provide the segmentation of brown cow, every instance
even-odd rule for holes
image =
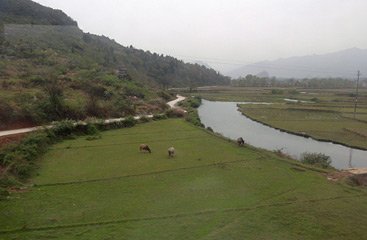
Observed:
[[[139,148],[140,152],[147,152],[151,153],[151,150],[147,144],[141,144]]]

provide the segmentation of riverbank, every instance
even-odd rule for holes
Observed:
[[[55,145],[42,157],[39,168],[30,183],[35,185],[17,192],[13,192],[7,200],[0,202],[0,238],[9,239],[99,239],[107,237],[114,239],[189,239],[212,238],[222,239],[230,237],[234,239],[296,239],[300,236],[309,239],[362,239],[367,229],[360,221],[367,217],[367,192],[361,188],[348,186],[342,182],[336,183],[327,180],[324,174],[303,167],[295,161],[291,162],[270,152],[250,147],[239,147],[233,142],[219,138],[205,130],[194,126],[181,119],[170,119],[141,124],[134,127],[103,132],[99,140],[89,141],[82,137],[64,141]],[[152,150],[152,154],[138,152],[139,143],[148,143]],[[168,146],[175,146],[176,156],[170,159],[166,153]]]
[[[235,140],[239,137],[243,137],[247,143],[255,147],[284,153],[295,159],[300,159],[303,153],[307,152],[312,153],[322,153],[331,157],[331,164],[334,168],[341,169],[345,169],[355,167],[367,167],[366,155],[367,151],[358,149],[351,148],[329,142],[318,141],[311,138],[304,137],[278,130],[248,118],[238,111],[238,103],[232,102],[216,102],[203,100],[203,103],[198,110],[200,118],[203,124],[224,136]]]
[[[342,145],[348,147],[364,150],[367,150],[367,136],[362,132],[367,130],[367,123],[362,121],[342,117],[339,112],[322,110],[308,106],[289,106],[285,104],[274,104],[270,106],[248,105],[243,105],[239,104],[239,111],[247,117],[255,121],[265,125],[279,130],[285,132],[300,136],[314,139],[318,141],[329,142]]]

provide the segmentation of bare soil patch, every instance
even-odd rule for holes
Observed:
[[[25,121],[17,121],[19,122],[14,122],[5,124],[1,124],[0,127],[0,131],[10,130],[17,129],[33,127],[37,126],[34,123]]]
[[[26,134],[25,133],[22,133],[13,135],[5,136],[0,137],[0,148],[1,148],[7,145],[12,143],[16,143],[20,141],[24,138]]]

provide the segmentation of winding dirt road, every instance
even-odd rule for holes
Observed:
[[[45,126],[38,126],[29,128],[16,129],[12,130],[0,131],[0,137],[8,136],[18,134],[31,132],[43,129],[45,128]],[[177,95],[175,100],[168,102],[167,103],[170,107],[171,108],[176,108],[176,105],[177,103],[186,99],[185,97],[178,95]],[[115,122],[122,121],[126,118],[116,118],[112,119],[107,119],[106,118],[105,123],[110,123]],[[134,118],[137,120],[141,118],[143,116],[135,116]],[[144,117],[151,118],[154,116],[152,115],[148,115]],[[46,128],[48,128],[53,127],[50,125],[48,126],[46,126]]]

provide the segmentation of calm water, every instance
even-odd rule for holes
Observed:
[[[283,132],[256,122],[242,115],[237,109],[237,103],[233,102],[216,102],[204,100],[198,110],[199,115],[202,122],[206,127],[210,127],[216,132],[220,133],[224,136],[232,139],[236,139],[240,136],[244,138],[246,142],[254,146],[270,150],[275,150],[280,149],[298,160],[302,152],[321,152],[331,157],[333,166],[339,169],[354,167],[367,167],[367,151],[360,150],[351,148],[336,144],[314,140],[310,138],[306,138]]]

